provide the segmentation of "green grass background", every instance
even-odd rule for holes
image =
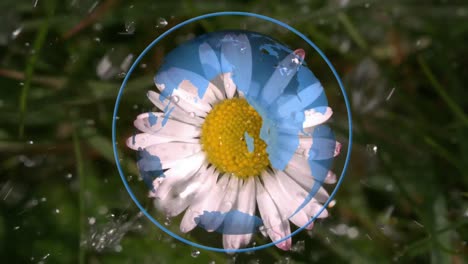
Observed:
[[[418,263],[466,263],[468,230],[468,100],[468,3],[464,1],[361,1],[357,0],[311,1],[212,1],[26,0],[2,0],[0,4],[0,258],[2,263]],[[114,164],[110,135],[114,102],[124,73],[118,66],[130,54],[137,55],[156,37],[169,28],[187,19],[206,13],[227,10],[256,12],[284,21],[308,36],[328,55],[342,77],[352,105],[354,121],[354,145],[349,169],[329,218],[317,224],[312,232],[302,232],[294,238],[294,250],[286,253],[274,248],[247,254],[229,255],[197,250],[174,240],[159,230],[139,214],[124,188]],[[122,146],[125,138],[133,132],[131,122],[138,113],[149,110],[150,105],[143,94],[153,87],[152,77],[164,54],[186,39],[207,32],[227,27],[261,31],[289,43],[296,43],[290,34],[254,20],[229,17],[205,21],[186,28],[151,51],[130,81],[119,115],[118,136],[127,176],[146,207],[155,215],[141,182],[137,180],[133,153]],[[342,143],[347,144],[346,112],[339,92],[328,70],[316,55],[310,54],[310,66],[324,83],[335,113],[331,124]],[[105,80],[96,73],[97,65],[107,55],[115,68]],[[193,231],[189,238],[220,246],[219,237]],[[343,152],[334,166],[339,173],[344,157]],[[169,222],[160,217],[172,229],[177,229],[177,218]],[[168,22],[167,27],[160,24],[160,17]]]

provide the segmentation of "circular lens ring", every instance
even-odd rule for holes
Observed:
[[[135,60],[129,69],[122,83],[115,102],[112,125],[112,140],[114,156],[117,168],[124,185],[130,196],[142,213],[154,224],[159,228],[176,239],[189,245],[200,249],[226,253],[237,253],[254,251],[264,249],[284,241],[290,238],[303,230],[313,222],[323,211],[333,199],[343,180],[350,160],[352,145],[352,119],[350,105],[344,86],[335,68],[323,52],[310,40],[304,35],[292,27],[278,20],[263,15],[246,12],[234,12],[229,11],[225,12],[219,12],[202,15],[185,21],[171,28],[160,35],[147,46]],[[258,18],[278,25],[294,33],[308,43],[322,58],[326,63],[332,72],[341,90],[347,111],[349,133],[348,134],[348,147],[345,161],[341,175],[328,199],[323,205],[319,212],[304,225],[288,235],[276,241],[261,245],[248,248],[232,249],[228,249],[212,247],[199,244],[186,239],[176,234],[168,229],[147,212],[147,211],[140,203],[131,189],[120,164],[116,141],[116,126],[117,114],[122,94],[131,75],[144,56],[161,40],[174,31],[188,24],[207,18],[219,16],[242,16]]]

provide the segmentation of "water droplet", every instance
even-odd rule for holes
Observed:
[[[172,224],[171,223],[172,219],[168,216],[165,218],[164,225],[168,226]]]
[[[385,100],[388,101],[389,101],[393,94],[395,90],[395,87],[393,87],[388,95]]]
[[[60,212],[60,209],[57,208],[53,211],[57,214],[61,213]]]
[[[94,126],[95,124],[95,120],[91,119],[87,119],[86,121],[86,125],[90,126]]]
[[[131,64],[133,61],[134,55],[130,53],[131,54],[129,54],[125,57],[120,65],[120,69],[124,72],[125,72],[130,68]]]
[[[46,202],[47,200],[47,198],[45,197],[43,197],[39,200],[42,202]]]
[[[115,252],[121,252],[122,250],[122,246],[120,245],[116,245],[114,248]]]
[[[159,19],[158,17],[156,28],[162,28],[168,25],[168,23],[164,18],[160,17]]]
[[[289,75],[291,72],[287,67],[283,67],[279,66],[279,70],[280,74],[284,76],[285,75]]]
[[[340,52],[343,53],[347,53],[350,49],[351,45],[351,41],[349,39],[345,39],[347,40],[344,40],[340,43],[339,48]]]
[[[36,8],[38,3],[38,0],[34,0],[33,3],[33,7]]]
[[[177,95],[173,95],[171,98],[171,99],[174,103],[178,103],[180,99],[179,98]]]
[[[88,220],[89,225],[94,225],[96,221],[97,220],[93,217],[89,217]]]
[[[104,206],[100,206],[98,209],[98,213],[102,215],[106,214],[108,212],[108,208]]]
[[[432,42],[431,38],[426,36],[425,36],[418,39],[417,40],[415,44],[415,45],[417,49],[424,49],[430,46]]]
[[[100,43],[101,41],[102,40],[98,37],[95,37],[94,40],[95,42]]]
[[[367,152],[372,155],[376,155],[378,150],[378,149],[377,145],[373,144],[367,144],[366,147]]]
[[[70,173],[69,173],[68,174],[67,173],[65,177],[67,178],[65,179],[70,179],[74,176]]]
[[[16,39],[19,36],[23,29],[23,26],[20,26],[11,33],[11,37],[12,39]]]
[[[191,256],[194,258],[196,258],[200,255],[200,251],[198,250],[194,250],[191,252]]]
[[[16,226],[12,229],[17,230],[21,229],[20,228],[20,226]]]
[[[370,7],[370,3],[365,3],[364,6],[365,8],[369,8]]]
[[[393,185],[392,184],[388,184],[385,186],[385,190],[389,192],[393,191]]]
[[[306,241],[302,240],[297,242],[292,246],[291,250],[294,252],[296,252],[300,253],[304,251],[305,249],[305,242]]]
[[[134,34],[136,28],[135,23],[134,21],[130,21],[125,23],[125,32],[122,34]]]
[[[103,27],[101,23],[96,23],[93,25],[93,29],[96,31],[101,31]]]
[[[95,1],[90,7],[88,10],[88,13],[92,13],[95,9],[99,3],[99,1]]]
[[[358,237],[359,233],[358,229],[355,227],[351,227],[347,229],[347,235],[350,239],[354,239]]]
[[[27,143],[30,145],[34,144],[34,141],[33,140],[29,140]]]
[[[335,228],[331,228],[330,231],[335,234],[341,236],[346,234],[348,230],[348,226],[345,224],[338,224]]]
[[[419,227],[422,228],[424,228],[424,225],[423,225],[417,221],[415,220],[412,221]]]
[[[25,44],[26,47],[29,47],[30,45],[29,41],[28,43],[27,41]]]
[[[126,76],[126,72],[120,72],[118,75],[119,78],[124,78]]]
[[[27,209],[37,206],[39,202],[38,201],[37,199],[32,199],[25,204],[25,208]]]
[[[24,164],[24,166],[28,167],[32,167],[36,166],[37,162],[35,160],[31,159],[28,157],[24,155],[20,155],[18,158],[18,160]]]
[[[147,64],[143,63],[140,65],[140,68],[144,69],[147,68]]]

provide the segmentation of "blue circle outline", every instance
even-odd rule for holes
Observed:
[[[143,214],[154,224],[159,228],[176,239],[189,245],[200,249],[226,253],[237,253],[254,251],[267,248],[274,245],[282,242],[290,238],[303,230],[313,222],[325,209],[334,197],[344,179],[351,155],[352,143],[352,120],[350,104],[343,84],[335,68],[323,52],[310,40],[304,35],[292,27],[278,20],[262,15],[254,13],[235,11],[225,11],[206,14],[186,20],[164,32],[149,44],[141,53],[133,63],[127,73],[122,83],[115,102],[112,124],[112,141],[114,156],[119,174],[127,191],[132,199]],[[248,248],[232,249],[217,248],[199,244],[186,239],[174,233],[165,227],[150,215],[137,199],[127,181],[120,164],[116,141],[116,118],[122,94],[129,79],[136,67],[149,50],[153,48],[156,44],[169,34],[178,29],[186,25],[199,20],[212,17],[217,17],[219,16],[243,16],[259,18],[273,23],[291,31],[309,44],[324,60],[332,72],[340,88],[346,105],[349,131],[348,136],[348,148],[345,161],[341,175],[328,199],[323,205],[319,212],[314,215],[306,224],[288,235],[276,241],[261,245]]]

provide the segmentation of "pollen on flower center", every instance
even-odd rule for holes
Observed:
[[[231,173],[241,178],[247,178],[251,176],[257,176],[270,165],[269,160],[266,150],[266,143],[259,137],[262,124],[262,118],[257,112],[245,99],[240,98],[226,99],[214,106],[207,116],[202,126],[201,140],[203,148],[208,158],[209,162],[222,172]]]

